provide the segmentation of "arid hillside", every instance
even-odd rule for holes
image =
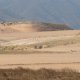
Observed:
[[[53,51],[51,52],[56,51],[77,51],[75,50],[80,51],[80,46],[79,48],[80,44],[80,30],[71,30],[55,31],[48,31],[44,32],[46,31],[40,32],[26,32],[25,33],[25,28],[24,30],[20,29],[20,31],[24,31],[24,32],[20,32],[6,33],[0,33],[0,46],[9,46],[9,47],[2,48],[4,49],[12,50],[13,48],[13,50],[18,49],[22,50],[22,51],[33,48],[33,49],[38,50],[41,46],[42,50],[41,48],[40,51]],[[0,47],[1,50],[2,47]],[[23,28],[25,27],[21,27]]]
[[[61,69],[68,68],[73,69],[79,71],[80,71],[80,30],[65,30],[53,31],[33,32],[26,32],[25,29],[23,30],[19,28],[17,33],[16,31],[10,32],[6,32],[8,33],[2,32],[0,34],[0,68],[15,68],[19,67],[35,69],[45,68],[52,69]],[[24,28],[24,27],[25,26],[21,27]],[[4,27],[6,27],[5,25]],[[8,27],[10,27],[9,25]],[[17,30],[17,27],[16,28]]]
[[[0,32],[6,33],[7,31],[7,33],[16,32],[35,32],[48,31],[62,30],[71,30],[71,28],[64,24],[58,24],[44,23],[30,22],[17,22],[15,23],[10,22],[6,23],[0,23]]]

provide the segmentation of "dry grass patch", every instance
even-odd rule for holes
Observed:
[[[74,37],[70,39],[57,40],[54,40],[42,43],[41,44],[43,47],[45,44],[46,48],[48,48],[56,46],[61,46],[59,45],[63,46],[61,45],[67,45],[80,43],[80,37]]]
[[[0,80],[80,80],[80,73],[72,70],[67,69],[65,70],[57,71],[59,70],[45,69],[35,70],[27,69],[20,68],[16,69],[2,69],[4,70],[0,69]]]

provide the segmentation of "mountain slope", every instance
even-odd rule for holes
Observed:
[[[64,24],[58,24],[44,23],[30,22],[23,23],[22,21],[22,23],[18,22],[16,23],[1,23],[0,26],[0,30],[1,34],[2,32],[6,33],[7,32],[12,32],[10,33],[15,32],[38,32],[47,31],[51,31],[64,30],[71,30],[73,29]]]
[[[10,21],[21,20],[36,21],[46,22],[61,23],[65,23],[75,28],[79,28],[80,22],[80,0],[0,0],[0,20],[5,21]]]

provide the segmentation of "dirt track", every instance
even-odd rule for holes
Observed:
[[[10,54],[4,55],[0,55],[0,68],[14,68],[19,67],[30,68],[34,69],[43,68],[47,68],[58,69],[69,68],[73,69],[80,70],[80,61],[79,57],[80,59],[80,54],[79,53],[75,54],[76,53],[70,54],[66,53],[68,54],[29,54],[25,55],[21,54],[13,55],[15,54],[8,55]]]

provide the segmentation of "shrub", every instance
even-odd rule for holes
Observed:
[[[80,80],[80,73],[72,70],[67,69],[59,71],[58,70],[46,69],[35,70],[27,69],[19,68],[17,69],[6,69],[0,70],[0,80]]]

